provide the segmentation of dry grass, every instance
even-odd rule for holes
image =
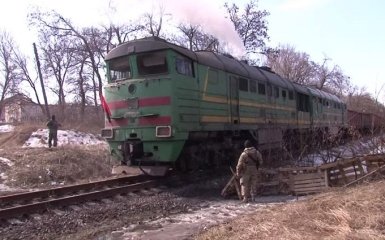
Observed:
[[[26,140],[30,137],[31,133],[35,131],[40,128],[44,127],[43,125],[35,124],[29,124],[27,125],[21,125],[15,126],[15,127],[14,131],[7,133],[0,133],[0,148],[5,148],[9,147],[22,146]]]
[[[363,185],[352,188],[336,190],[318,195],[304,200],[266,208],[238,218],[231,222],[212,228],[195,238],[200,240],[229,239],[235,240],[246,239],[385,239],[385,181],[381,181]]]
[[[98,145],[90,146],[70,146],[66,145],[50,150],[46,148],[37,148],[27,149],[21,147],[34,131],[40,128],[45,128],[45,123],[28,123],[30,124],[19,125],[15,126],[14,132],[0,134],[0,156],[9,159],[15,163],[11,168],[2,164],[0,167],[1,172],[5,172],[8,177],[8,185],[27,188],[34,187],[51,187],[52,183],[63,183],[68,184],[96,179],[106,177],[111,175],[112,164],[108,150],[106,147]],[[99,123],[73,123],[63,127],[65,130],[69,127],[86,132],[100,131]]]
[[[8,177],[10,185],[24,188],[39,187],[50,187],[53,182],[58,183],[63,183],[68,184],[87,181],[110,176],[112,164],[108,151],[105,147],[95,145],[87,148],[83,146],[79,147],[65,146],[50,150],[46,148],[27,149],[17,148],[10,148],[0,152],[2,156],[11,160],[15,163],[6,173]]]

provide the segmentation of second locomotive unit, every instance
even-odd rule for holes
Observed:
[[[300,135],[315,131],[334,132],[346,124],[346,106],[338,97],[323,91],[293,83],[282,78],[267,68],[251,66],[230,56],[217,54],[209,51],[200,51],[194,52],[155,37],[130,41],[118,46],[108,53],[106,57],[108,83],[104,88],[108,108],[105,128],[101,132],[110,145],[111,153],[124,164],[135,166],[154,166],[167,168],[174,167],[184,170],[197,168],[202,165],[217,165],[234,159],[234,153],[238,153],[241,143],[246,139],[254,139],[261,151],[282,146],[286,140],[298,140]]]

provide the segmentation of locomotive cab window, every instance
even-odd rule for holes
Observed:
[[[109,69],[108,73],[110,81],[115,82],[113,81],[118,81],[131,78],[131,70],[129,62],[129,59],[125,57],[126,58],[121,58],[113,59],[108,62],[108,69]]]
[[[182,74],[188,76],[194,77],[193,66],[193,64],[191,60],[186,58],[178,57],[176,57],[175,61],[176,67],[176,71],[180,74]]]
[[[289,91],[289,100],[294,100],[294,95],[293,91]]]
[[[263,95],[267,94],[266,93],[265,84],[261,83],[258,83],[258,94]]]
[[[248,80],[244,78],[239,78],[239,90],[242,91],[246,91],[247,93],[248,89]]]
[[[255,93],[256,93],[257,85],[256,81],[251,79],[250,80],[250,92]]]
[[[275,98],[279,98],[279,88],[278,87],[274,87],[274,96]]]
[[[305,94],[299,93],[297,93],[297,110],[300,111],[305,112],[309,112],[310,106],[309,107],[310,103],[309,96]]]
[[[287,98],[286,91],[284,90],[282,90],[282,94],[281,94],[284,101],[286,101],[286,96]]]
[[[154,52],[152,53],[148,53],[140,55],[137,56],[137,59],[138,71],[140,75],[162,74],[164,74],[168,72],[167,62],[166,57],[166,52]]]

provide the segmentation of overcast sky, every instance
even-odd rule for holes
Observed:
[[[260,9],[266,9],[271,14],[267,17],[270,37],[269,46],[275,47],[279,44],[289,44],[295,47],[297,51],[307,52],[315,62],[321,62],[326,57],[331,59],[330,63],[339,65],[346,75],[350,76],[353,84],[360,87],[366,87],[373,96],[378,93],[385,82],[385,64],[383,60],[385,53],[385,33],[384,29],[385,23],[385,1],[379,0],[368,0],[364,1],[354,0],[259,0]],[[82,26],[104,23],[109,21],[124,22],[137,18],[142,13],[157,8],[159,2],[163,2],[164,7],[176,17],[193,23],[206,22],[207,29],[220,38],[225,39],[236,46],[237,42],[226,21],[223,17],[223,8],[224,0],[212,0],[208,1],[200,0],[157,0],[64,0],[13,0],[9,1],[3,1],[0,10],[0,28],[8,30],[23,50],[32,52],[32,42],[36,41],[33,33],[29,32],[26,17],[32,7],[37,6],[43,10],[54,9],[64,16],[73,20],[75,24]],[[114,13],[108,10],[107,6],[113,6],[118,10]],[[247,2],[247,0],[237,0],[236,3],[240,6]],[[385,94],[385,86],[380,95],[383,100]]]

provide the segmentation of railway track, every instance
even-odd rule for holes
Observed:
[[[6,220],[12,218],[20,217],[35,213],[41,213],[46,211],[49,209],[84,203],[84,202],[98,200],[111,197],[118,195],[152,188],[159,185],[160,181],[155,178],[152,178],[142,175],[130,176],[111,179],[81,184],[67,186],[45,190],[36,191],[3,196],[0,197],[0,220]]]

